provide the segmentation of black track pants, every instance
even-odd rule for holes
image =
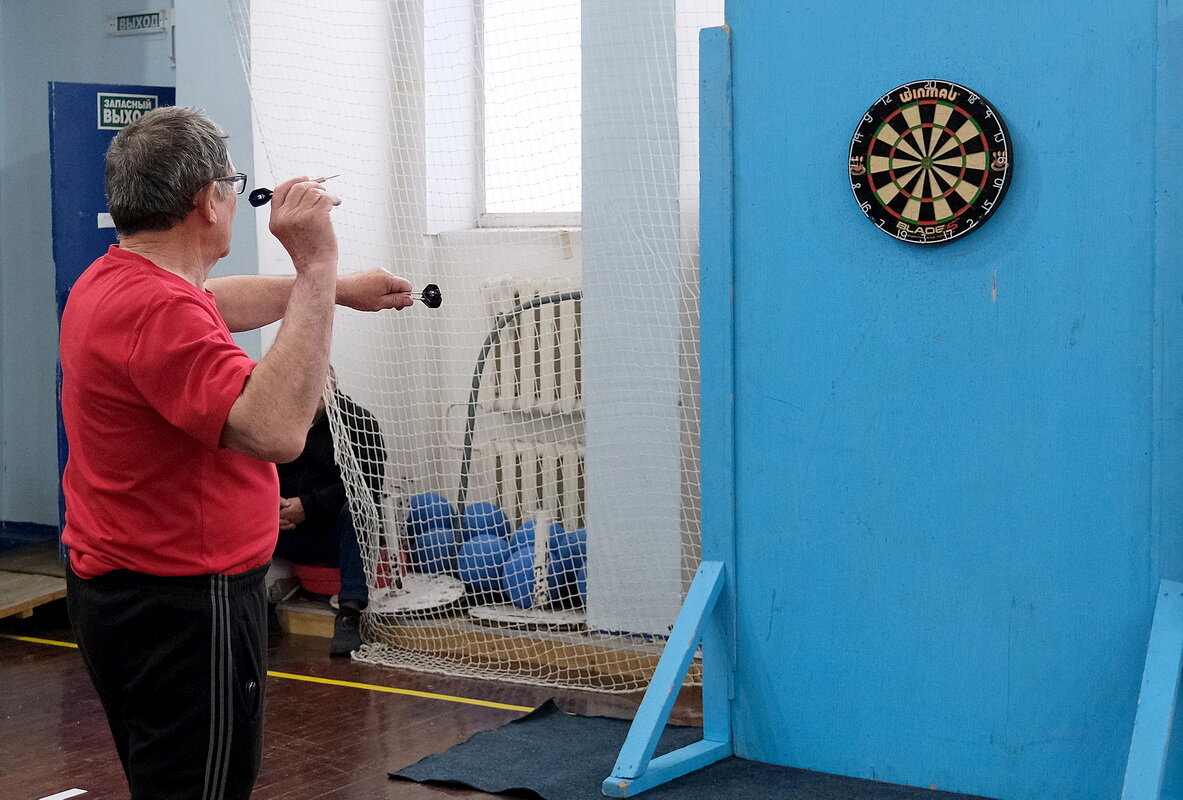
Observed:
[[[233,576],[159,577],[119,570],[90,580],[67,575],[67,606],[84,662],[101,699],[134,800],[247,800],[260,768],[267,633],[264,568]]]

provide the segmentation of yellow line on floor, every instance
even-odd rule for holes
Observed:
[[[275,671],[268,671],[268,676],[278,678],[396,694],[499,709],[527,712],[535,710],[531,707],[506,704],[489,701],[390,687],[287,673]],[[13,635],[0,634],[0,638],[4,638],[33,643],[77,649],[77,644],[68,642]]]
[[[77,645],[73,643],[60,641],[13,635],[0,634],[0,638],[4,638],[21,641],[40,644],[77,649]]]
[[[268,675],[273,677],[376,691],[465,704],[508,710],[528,712],[535,709],[529,707],[505,704],[489,701],[396,688],[316,677],[299,675],[273,671],[269,671]]]

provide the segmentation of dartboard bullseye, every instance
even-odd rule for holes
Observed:
[[[919,80],[897,87],[880,98],[866,113],[852,137],[849,155],[850,182],[855,197],[866,216],[885,232],[902,241],[919,244],[943,244],[977,230],[997,208],[1009,187],[1013,165],[1010,137],[1000,114],[979,94],[956,83],[940,80]]]

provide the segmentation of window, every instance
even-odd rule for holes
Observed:
[[[481,226],[577,224],[581,198],[581,129],[580,0],[483,0],[482,107],[483,204]]]

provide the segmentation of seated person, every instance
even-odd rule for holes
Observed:
[[[357,534],[336,454],[328,415],[322,398],[301,455],[292,462],[278,464],[280,487],[280,529],[275,555],[297,564],[338,567],[341,581],[330,656],[345,657],[360,646],[360,613],[368,603],[368,590]],[[353,457],[364,474],[371,495],[368,499],[377,507],[385,466],[385,449],[381,432],[374,417],[337,389],[335,379],[330,370],[330,385],[335,407],[347,425]]]

